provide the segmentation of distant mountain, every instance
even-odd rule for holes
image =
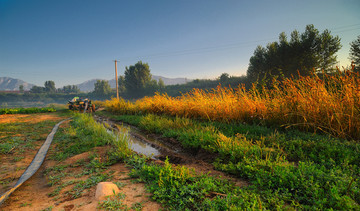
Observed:
[[[86,81],[80,84],[75,85],[80,89],[80,91],[86,92],[90,92],[94,90],[94,84],[95,84],[97,80],[103,80],[101,79],[93,79]]]
[[[24,90],[30,90],[34,85],[35,84],[31,84],[19,79],[16,79],[8,77],[0,77],[0,90],[11,91],[19,90],[19,86],[22,85],[24,86]]]
[[[168,78],[160,76],[153,75],[152,78],[153,79],[157,81],[159,81],[160,77],[163,80],[165,85],[186,84],[185,83],[193,81],[191,80],[193,79],[179,78]],[[86,92],[90,92],[94,90],[94,84],[95,84],[97,80],[105,80],[103,79],[92,79],[79,84],[77,84],[77,86],[81,91]],[[111,88],[115,88],[116,85],[115,80],[116,79],[110,79],[112,80],[108,80],[111,87]]]
[[[188,82],[191,82],[192,80],[193,79],[181,78],[170,78],[159,76],[154,75],[151,77],[155,80],[159,81],[160,77],[163,80],[165,85],[169,85],[184,84]]]

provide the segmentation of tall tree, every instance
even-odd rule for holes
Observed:
[[[45,87],[45,91],[49,93],[53,93],[56,92],[55,83],[54,81],[46,81],[44,85]]]
[[[254,54],[250,59],[250,63],[247,72],[247,76],[252,79],[257,80],[260,75],[263,76],[266,74],[267,70],[266,60],[266,56],[267,52],[265,48],[261,46],[257,46],[257,47],[254,52]]]
[[[126,89],[125,84],[125,77],[121,75],[120,77],[119,75],[118,81],[118,85],[119,93],[121,94],[125,93]]]
[[[132,95],[138,97],[136,96],[141,96],[144,92],[146,87],[151,81],[151,75],[149,65],[146,63],[142,63],[142,61],[140,61],[133,65],[126,67],[125,74],[125,86],[127,91]]]
[[[75,85],[66,85],[68,86],[63,86],[63,89],[62,87],[61,92],[66,93],[79,93],[80,91],[80,89]]]
[[[337,57],[335,53],[341,48],[340,39],[337,35],[336,37],[331,36],[330,31],[326,30],[324,30],[324,32],[319,36],[318,45],[318,52],[319,56],[320,68],[328,72],[332,71],[332,66],[334,66],[337,62]]]
[[[357,39],[350,43],[350,55],[349,59],[350,59],[354,62],[355,66],[355,71],[360,71],[360,34],[357,38]]]
[[[100,96],[102,95],[106,95],[110,94],[111,90],[111,88],[107,80],[97,80],[95,84],[94,85],[94,92],[95,94]]]
[[[158,90],[160,93],[164,91],[165,89],[165,84],[163,80],[164,79],[159,78],[158,83]]]
[[[19,91],[22,92],[24,92],[24,85],[20,85],[19,87]]]
[[[250,59],[250,63],[248,68],[247,75],[254,80],[260,79],[268,75],[275,75],[288,77],[297,75],[298,71],[302,75],[308,75],[314,67],[318,71],[323,70],[327,72],[332,71],[332,67],[336,62],[336,52],[341,48],[340,39],[338,36],[333,37],[327,29],[322,34],[312,25],[307,25],[304,33],[301,34],[296,30],[291,33],[290,42],[284,32],[279,35],[279,42],[273,42],[268,44],[266,48],[259,46],[255,49],[254,54]]]
[[[220,83],[223,85],[228,81],[230,77],[228,73],[222,73],[219,78]]]
[[[45,92],[45,88],[43,87],[37,86],[33,86],[30,90],[30,92],[35,93],[44,93]]]
[[[73,85],[72,86],[71,90],[73,94],[74,93],[79,93],[80,91],[81,90],[77,87],[79,86]]]

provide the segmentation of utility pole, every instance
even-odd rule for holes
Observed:
[[[115,60],[115,79],[116,87],[117,99],[119,100],[118,84],[117,67],[117,60]]]

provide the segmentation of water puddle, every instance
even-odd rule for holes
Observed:
[[[110,125],[115,129],[111,132],[118,133],[126,133],[127,135],[127,137],[129,148],[137,153],[142,154],[151,158],[156,159],[156,156],[159,156],[161,153],[155,148],[148,143],[144,141],[140,138],[134,135],[131,135],[134,133],[132,128],[117,124],[114,124],[114,123]]]

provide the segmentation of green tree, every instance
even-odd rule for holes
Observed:
[[[20,85],[19,87],[19,91],[22,92],[24,92],[24,85]]]
[[[56,92],[55,83],[54,81],[46,81],[44,85],[45,87],[45,92],[49,93],[53,93]]]
[[[79,90],[78,86],[74,85],[72,85],[72,90],[71,88],[73,94],[74,93],[80,93],[80,88]]]
[[[30,90],[30,92],[35,93],[44,93],[45,92],[45,88],[43,87],[37,86],[33,86]]]
[[[150,82],[151,84],[151,75],[149,65],[146,63],[142,63],[142,61],[140,61],[133,65],[126,67],[124,80],[125,78],[125,85],[127,92],[135,97],[139,97],[139,96],[143,95],[144,92],[146,87]]]
[[[279,42],[273,42],[268,44],[266,48],[259,46],[255,49],[254,54],[250,59],[250,63],[248,68],[247,75],[254,80],[261,79],[267,76],[282,76],[286,77],[295,76],[299,73],[302,75],[309,75],[313,68],[318,71],[323,70],[327,72],[333,71],[332,67],[336,62],[336,52],[341,48],[340,39],[338,36],[333,37],[327,29],[322,34],[312,25],[307,25],[304,33],[301,34],[296,30],[291,33],[290,42],[284,32],[279,35]]]
[[[228,81],[230,77],[228,73],[222,73],[219,78],[221,84],[225,84],[227,81],[228,83]]]
[[[79,93],[80,91],[80,89],[75,85],[66,85],[68,86],[63,86],[63,89],[62,87],[61,92],[66,93]]]
[[[353,61],[355,65],[355,71],[360,71],[360,34],[357,38],[357,39],[350,43],[350,55],[349,59]]]
[[[118,82],[118,89],[120,94],[124,94],[126,92],[125,81],[125,77],[121,75],[120,77],[119,75]]]
[[[151,95],[160,90],[159,89],[158,83],[157,81],[153,79],[154,80],[150,80],[147,84],[146,82],[145,90],[141,92],[144,95]]]
[[[250,63],[247,72],[247,76],[252,79],[257,80],[259,76],[264,76],[267,72],[266,58],[267,52],[265,48],[261,46],[257,46],[257,47],[254,52],[254,54],[250,59]]]
[[[102,95],[106,95],[110,94],[111,90],[111,88],[108,81],[106,80],[97,80],[95,84],[94,85],[94,94],[99,95],[99,96]]]
[[[160,78],[159,77],[158,84],[158,90],[159,92],[163,92],[165,89],[165,85],[164,81]]]

